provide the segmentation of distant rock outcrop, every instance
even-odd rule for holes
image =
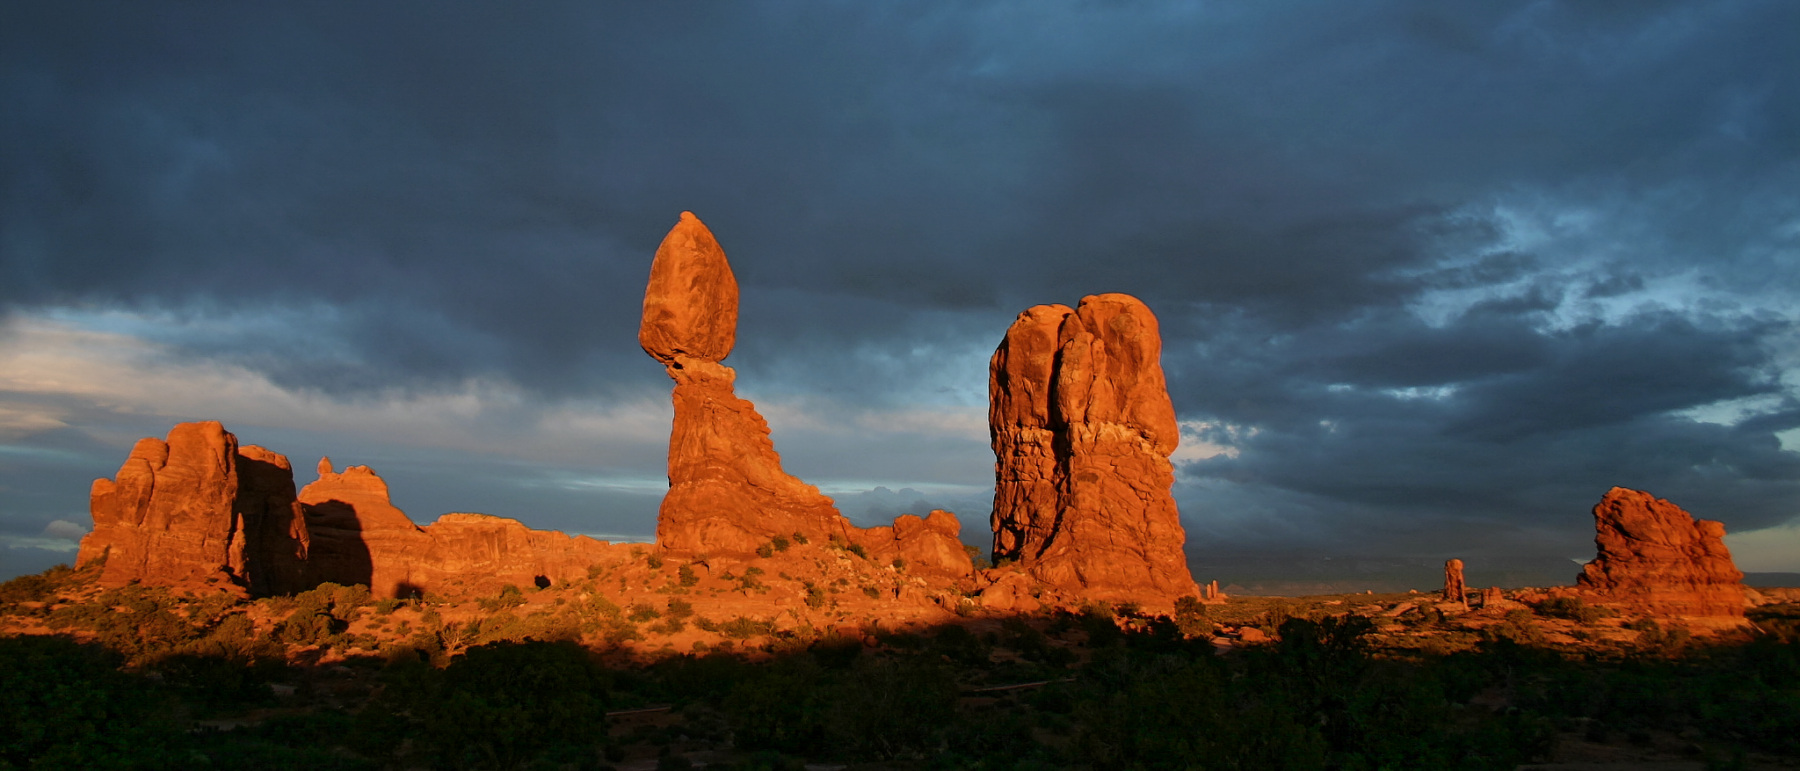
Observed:
[[[1178,444],[1178,429],[1160,365],[1160,335],[1156,318],[1142,302],[1127,294],[1107,294],[1085,297],[1075,311],[1060,305],[1036,306],[1018,315],[990,362],[990,436],[996,456],[996,492],[992,519],[995,563],[1014,562],[1058,592],[1080,598],[1167,604],[1179,597],[1200,595],[1188,570],[1183,549],[1185,535],[1171,491],[1174,471],[1168,457]]]
[[[657,536],[663,548],[684,553],[750,553],[775,538],[798,533],[809,538],[850,540],[852,526],[817,489],[783,471],[765,421],[751,403],[734,395],[735,371],[718,363],[734,345],[738,295],[736,283],[725,255],[711,232],[691,213],[685,211],[656,252],[646,293],[639,339],[644,350],[663,364],[676,385],[673,393],[674,421],[669,450],[669,490],[660,507]]]
[[[960,523],[951,511],[933,510],[924,518],[909,514],[899,516],[891,527],[873,527],[856,533],[856,540],[865,546],[871,556],[882,562],[903,560],[908,571],[934,573],[951,577],[965,577],[973,572],[972,559],[960,541]]]
[[[1442,593],[1444,602],[1459,603],[1466,603],[1467,588],[1464,578],[1464,563],[1459,559],[1451,559],[1446,561],[1444,587]]]
[[[308,536],[295,506],[291,473],[284,457],[255,446],[238,447],[237,438],[215,421],[176,424],[165,440],[140,439],[114,479],[97,479],[89,496],[94,528],[82,541],[77,560],[80,565],[104,559],[100,582],[114,586],[132,582],[187,588],[220,587],[242,592],[279,590],[296,576],[307,549]]]
[[[513,520],[476,514],[448,514],[422,529],[390,502],[386,483],[366,467],[353,466],[338,474],[327,459],[319,463],[320,478],[296,494],[288,458],[254,445],[238,446],[237,438],[215,421],[176,424],[166,440],[140,439],[115,479],[96,480],[90,500],[95,529],[82,541],[78,564],[104,560],[99,582],[110,587],[134,582],[190,590],[225,590],[257,596],[303,591],[324,582],[368,585],[377,596],[392,597],[450,588],[572,580],[584,576],[588,565],[617,558],[624,546],[528,528]]]
[[[570,537],[555,531],[536,531],[512,519],[467,513],[445,514],[429,526],[420,527],[391,503],[387,483],[366,466],[352,466],[336,473],[327,457],[318,464],[319,479],[300,490],[299,498],[313,542],[310,574],[315,581],[367,585],[377,597],[413,596],[423,592],[509,583],[522,586],[583,578],[586,568],[624,548],[582,536]]]
[[[1576,585],[1598,601],[1654,616],[1743,619],[1745,609],[1745,586],[1724,542],[1725,527],[1717,521],[1697,520],[1673,503],[1636,490],[1613,487],[1594,508],[1597,557],[1585,565]]]

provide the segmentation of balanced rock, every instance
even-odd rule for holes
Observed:
[[[1443,593],[1444,602],[1465,603],[1467,591],[1463,570],[1465,564],[1459,559],[1450,559],[1445,562],[1445,579]]]
[[[751,403],[734,395],[735,371],[719,363],[734,346],[738,292],[726,256],[709,230],[693,214],[685,212],[657,250],[645,299],[640,341],[645,351],[663,363],[674,382],[674,419],[669,452],[670,489],[659,508],[658,544],[675,552],[750,553],[770,541],[798,533],[809,538],[850,540],[852,528],[826,495],[783,471],[766,422]]]
[[[296,516],[291,475],[286,459],[255,446],[239,447],[236,437],[215,421],[177,424],[165,440],[146,438],[138,442],[114,479],[97,479],[92,486],[89,505],[95,528],[82,541],[77,564],[104,560],[100,582],[114,587],[135,581],[153,585],[190,588],[215,587],[246,593],[291,579],[308,540],[303,522]]]
[[[1695,618],[1743,619],[1746,589],[1723,541],[1725,527],[1717,521],[1697,520],[1673,503],[1642,492],[1614,486],[1594,508],[1597,554],[1577,578],[1577,587],[1601,602],[1652,615]]]
[[[717,363],[727,357],[734,346],[738,308],[738,286],[724,253],[710,230],[691,212],[683,212],[677,225],[666,235],[654,258],[644,302],[639,341],[644,350],[666,365],[674,366],[679,356]]]
[[[1059,305],[1036,306],[1019,315],[990,361],[990,436],[996,456],[996,490],[992,524],[995,535],[994,561],[1020,563],[1029,573],[1067,596],[1165,606],[1178,597],[1200,594],[1188,570],[1183,549],[1185,535],[1171,491],[1174,471],[1169,459],[1180,437],[1160,363],[1160,334],[1156,318],[1142,302],[1124,293],[1085,297],[1075,311]]]

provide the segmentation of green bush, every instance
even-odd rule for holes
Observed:
[[[1538,614],[1548,617],[1567,619],[1583,624],[1590,624],[1602,618],[1614,615],[1610,610],[1586,604],[1582,599],[1573,597],[1554,597],[1536,604],[1535,609]]]
[[[53,598],[63,589],[76,580],[80,574],[65,564],[58,564],[39,574],[19,576],[0,584],[0,605],[9,605],[24,602],[42,602]]]
[[[147,680],[119,672],[123,659],[118,653],[63,637],[0,637],[0,727],[0,768],[187,768],[185,727],[174,719],[181,712],[172,694]]]
[[[373,709],[411,716],[412,732],[419,753],[445,768],[515,768],[535,760],[556,761],[595,754],[606,736],[606,713],[611,674],[574,642],[491,643],[473,648],[441,671],[414,662],[390,671],[387,691]]]

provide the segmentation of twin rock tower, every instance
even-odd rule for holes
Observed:
[[[1125,294],[1086,297],[1077,309],[1049,304],[1028,309],[1013,323],[990,362],[990,437],[996,456],[993,559],[1008,570],[966,572],[989,605],[1108,600],[1167,607],[1178,597],[1199,594],[1187,568],[1169,458],[1178,443],[1178,428],[1160,365],[1160,333],[1155,317],[1142,302]],[[720,363],[734,347],[739,289],[717,239],[699,219],[686,211],[656,251],[638,340],[674,379],[674,422],[669,451],[670,489],[659,512],[658,543],[676,553],[747,552],[788,533],[860,543],[910,535],[907,527],[856,529],[819,490],[783,471],[764,419],[732,390],[736,372]],[[958,525],[948,512],[933,512],[927,521],[931,553],[959,552]]]

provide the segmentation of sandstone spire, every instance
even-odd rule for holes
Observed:
[[[1696,519],[1673,503],[1636,490],[1613,487],[1594,508],[1597,555],[1577,577],[1577,586],[1604,602],[1655,615],[1739,619],[1744,617],[1745,591],[1742,578],[1722,540],[1726,530],[1720,522]]]
[[[240,591],[279,591],[298,577],[298,564],[306,552],[307,534],[295,501],[291,471],[286,458],[253,445],[240,448],[236,437],[215,421],[176,424],[165,439],[140,439],[114,479],[99,479],[93,483],[89,507],[96,527],[82,541],[77,563],[105,560],[100,582],[111,586],[133,581],[176,587],[228,586]]]
[[[1445,562],[1445,581],[1442,594],[1444,602],[1459,603],[1466,603],[1467,589],[1464,578],[1464,563],[1459,559],[1450,559]]]
[[[662,362],[676,384],[673,394],[675,413],[669,452],[670,489],[659,510],[658,541],[666,549],[688,552],[751,552],[775,537],[799,533],[814,538],[848,537],[852,529],[830,501],[815,488],[782,471],[767,425],[751,403],[734,396],[735,371],[718,363],[731,351],[735,340],[738,293],[726,256],[709,230],[692,213],[685,212],[657,251],[645,299],[639,339],[646,352]]]
[[[1127,294],[1106,294],[1085,297],[1075,311],[1059,305],[1036,306],[1019,315],[990,361],[990,435],[996,455],[996,495],[992,518],[995,562],[1014,561],[1051,586],[1089,598],[1163,603],[1198,592],[1185,563],[1183,530],[1172,494],[1173,470],[1168,458],[1178,443],[1178,429],[1160,365],[1160,334],[1156,318],[1142,302]]]

